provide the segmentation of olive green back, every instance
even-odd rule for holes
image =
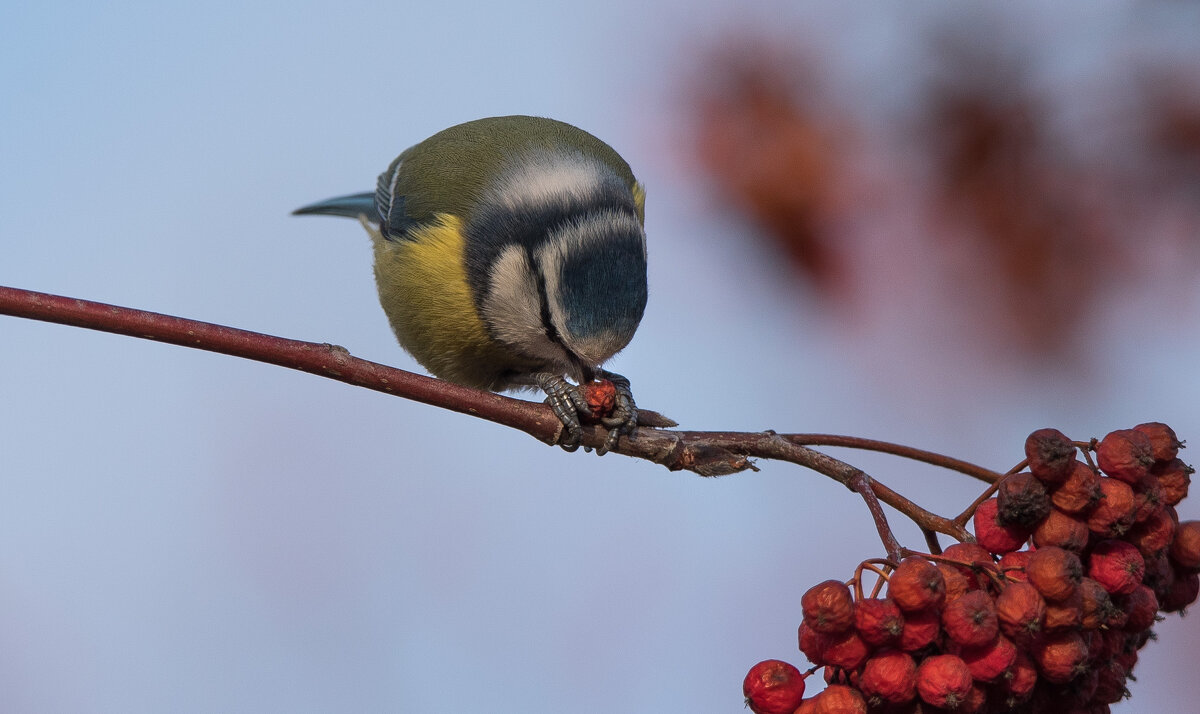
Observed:
[[[393,195],[403,197],[404,214],[417,223],[428,223],[440,212],[467,218],[486,186],[486,181],[497,174],[504,163],[527,150],[573,148],[608,165],[639,195],[640,190],[628,165],[610,146],[588,133],[571,125],[552,119],[517,115],[474,120],[445,129],[403,152],[396,160],[401,162]]]

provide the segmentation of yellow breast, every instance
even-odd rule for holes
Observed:
[[[489,337],[479,316],[467,281],[463,263],[464,243],[461,220],[453,215],[439,214],[434,222],[412,230],[405,240],[385,240],[371,224],[366,224],[374,246],[376,280],[381,303],[400,344],[435,376],[479,389],[499,390],[507,387],[508,374],[529,369],[525,361]]]

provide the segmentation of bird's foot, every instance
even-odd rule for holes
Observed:
[[[604,444],[596,448],[597,454],[602,455],[613,449],[622,434],[632,434],[637,425],[637,409],[631,393],[629,380],[620,375],[602,371],[597,376],[612,383],[605,395],[596,396],[604,390],[603,382],[584,385],[574,385],[566,381],[562,376],[550,373],[540,373],[533,375],[534,381],[547,395],[545,402],[564,426],[558,444],[566,451],[574,451],[578,449],[582,440],[582,423],[580,417],[594,418],[609,431]]]

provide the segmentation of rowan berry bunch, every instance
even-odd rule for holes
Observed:
[[[1200,521],[1180,522],[1174,507],[1186,496],[1193,469],[1177,458],[1181,442],[1166,424],[1149,423],[1110,433],[1099,441],[1073,442],[1055,428],[1035,431],[1025,442],[1026,459],[986,491],[964,515],[973,521],[976,542],[959,542],[933,555],[907,551],[903,561],[869,560],[859,566],[849,584],[833,579],[815,585],[802,596],[798,647],[815,666],[805,674],[786,662],[768,660],[753,667],[743,683],[747,704],[757,714],[899,713],[949,711],[967,714],[999,712],[1102,712],[1130,694],[1125,685],[1161,613],[1179,612],[1196,600],[1200,589]],[[804,700],[805,678],[821,669],[828,685],[823,692]],[[877,577],[871,593],[864,592],[864,577]]]

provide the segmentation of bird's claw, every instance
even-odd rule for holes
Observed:
[[[562,376],[549,373],[534,374],[534,379],[547,395],[545,402],[564,426],[559,438],[559,445],[568,452],[575,452],[581,444],[583,435],[580,415],[593,416],[585,394],[584,387],[567,382]],[[612,382],[616,390],[615,404],[611,415],[598,419],[608,432],[605,442],[596,448],[596,454],[602,455],[614,449],[622,433],[632,435],[637,425],[637,409],[631,392],[629,379],[617,374],[601,371],[599,376]],[[591,447],[584,446],[585,451],[591,451]]]

